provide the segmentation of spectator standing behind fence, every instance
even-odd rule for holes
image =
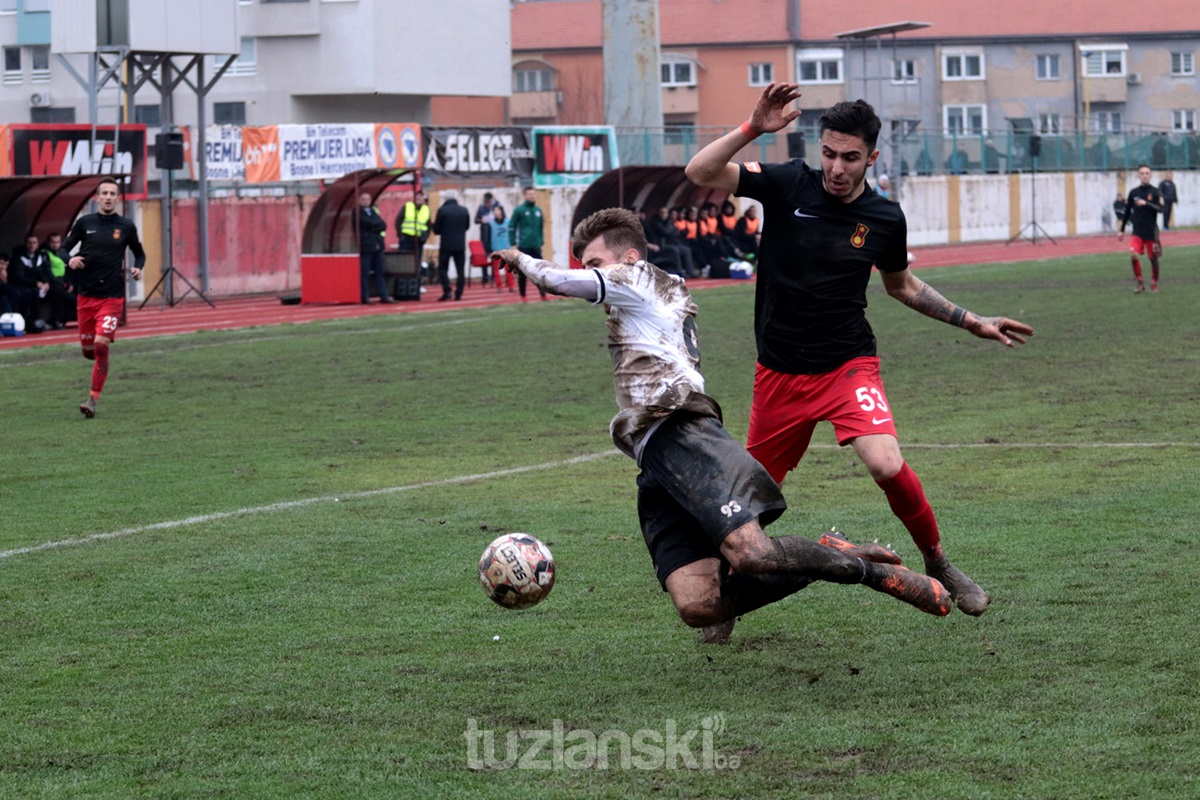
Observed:
[[[438,301],[461,300],[465,286],[467,267],[466,256],[466,237],[471,224],[471,218],[466,208],[459,204],[455,193],[448,191],[442,193],[443,202],[437,213],[432,231],[439,236],[438,279],[444,292]],[[455,262],[457,273],[456,285],[452,296],[449,275],[449,266],[451,259]]]
[[[414,199],[405,204],[396,218],[396,230],[400,238],[399,249],[403,251],[410,247],[415,251],[419,266],[421,279],[427,282],[433,277],[426,268],[424,258],[424,247],[429,235],[431,213],[425,194],[419,190],[414,193]]]
[[[98,212],[80,217],[74,224],[60,253],[73,273],[72,282],[77,288],[77,309],[82,356],[94,362],[89,396],[79,407],[82,414],[89,419],[95,416],[98,400],[106,381],[109,363],[109,352],[125,305],[125,255],[127,248],[134,256],[135,262],[129,273],[136,280],[140,280],[146,259],[136,227],[132,221],[116,213],[119,191],[117,181],[112,178],[101,178],[96,193]],[[68,253],[80,244],[79,252],[71,257]]]
[[[475,214],[474,221],[479,227],[479,236],[484,252],[489,253],[501,248],[494,247],[492,243],[492,237],[494,213],[494,209],[499,206],[503,212],[503,207],[491,192],[485,192]],[[489,281],[490,262],[481,267],[481,285],[486,285]]]
[[[392,298],[388,295],[386,287],[384,259],[384,242],[386,231],[386,223],[372,204],[372,199],[370,193],[361,193],[359,197],[359,239],[360,261],[360,303],[369,304],[372,282],[382,304],[392,303]]]
[[[489,254],[511,247],[505,209],[499,202],[492,208],[491,247],[486,250]],[[497,267],[493,270],[496,290],[499,294],[507,284],[508,293],[515,293],[516,279],[512,271]]]
[[[1126,206],[1119,226],[1118,241],[1122,241],[1127,223],[1132,219],[1132,233],[1129,245],[1132,269],[1136,283],[1134,293],[1142,293],[1145,289],[1139,255],[1146,254],[1152,267],[1151,291],[1157,293],[1160,273],[1157,217],[1162,208],[1162,200],[1158,189],[1151,184],[1151,168],[1143,163],[1138,169],[1140,185],[1131,190],[1126,201]]]
[[[1162,182],[1158,186],[1162,199],[1163,208],[1162,215],[1163,220],[1162,227],[1163,230],[1170,230],[1171,217],[1173,206],[1178,202],[1177,193],[1172,171],[1167,171]]]
[[[541,259],[544,240],[544,219],[542,211],[536,204],[536,193],[533,187],[526,187],[524,191],[524,202],[515,209],[509,221],[509,232],[512,247],[537,259]],[[527,278],[524,272],[519,272],[517,280],[518,284],[518,292],[523,301],[526,299]],[[541,299],[546,301],[547,297],[544,289],[538,286]]]

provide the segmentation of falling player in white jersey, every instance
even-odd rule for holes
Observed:
[[[829,534],[820,543],[803,536],[767,536],[763,530],[787,508],[781,491],[762,466],[724,430],[718,402],[704,393],[695,305],[684,281],[646,262],[647,247],[643,227],[635,215],[623,209],[605,209],[585,218],[573,231],[572,250],[585,269],[572,271],[508,248],[492,255],[509,269],[520,272],[549,293],[584,299],[605,307],[618,411],[609,428],[615,445],[638,463],[638,509],[643,534],[659,579],[685,624],[704,628],[708,641],[725,640],[736,617],[798,591],[814,580],[866,585],[936,615],[948,614],[951,599],[939,581],[901,567],[895,553],[876,545],[855,545]]]

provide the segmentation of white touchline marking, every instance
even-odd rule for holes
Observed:
[[[211,522],[233,517],[290,510],[316,504],[337,502],[348,499],[358,499],[428,488],[472,482],[555,468],[597,460],[620,454],[619,449],[605,451],[553,462],[512,468],[485,473],[459,476],[407,485],[296,500],[196,516],[56,541],[0,552],[0,560],[37,552],[132,536],[144,533]]]
[[[620,454],[618,450],[613,449],[563,460],[470,475],[459,476],[401,486],[296,500],[196,516],[51,542],[0,552],[0,559],[135,535],[160,530],[168,530],[185,526],[210,522],[233,517],[290,510],[320,503],[337,502],[343,499],[357,499],[510,476],[598,460]],[[963,449],[1065,449],[1168,448],[1173,447],[1200,448],[1200,442],[1132,442],[1128,443],[971,443],[949,444],[905,444],[904,449],[940,450]],[[808,449],[839,450],[843,448],[835,444],[814,444]]]

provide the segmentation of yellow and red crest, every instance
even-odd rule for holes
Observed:
[[[852,245],[856,248],[861,248],[865,245],[866,237],[869,232],[868,226],[860,222],[857,226],[855,231],[850,240]]]

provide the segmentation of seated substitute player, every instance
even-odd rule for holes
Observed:
[[[896,554],[877,545],[859,546],[831,536],[819,543],[801,535],[767,537],[763,527],[778,518],[787,506],[780,489],[758,462],[725,431],[717,401],[705,394],[695,319],[697,310],[684,281],[644,261],[648,246],[639,219],[625,209],[605,209],[585,218],[573,231],[572,251],[585,268],[572,271],[508,248],[493,255],[549,293],[584,299],[607,309],[608,342],[614,365],[614,385],[619,411],[609,426],[614,444],[638,463],[638,508],[642,531],[659,579],[686,625],[706,628],[706,641],[726,639],[735,617],[792,594],[816,580],[847,584],[861,583],[937,615],[946,615],[952,607],[948,591],[936,580],[899,566]]]

